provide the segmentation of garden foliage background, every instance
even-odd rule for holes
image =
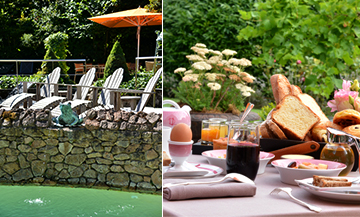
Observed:
[[[67,59],[78,59],[83,58],[92,63],[105,63],[115,41],[119,39],[127,62],[135,62],[137,42],[136,36],[137,27],[121,28],[109,28],[93,22],[86,18],[131,9],[135,9],[140,6],[143,7],[149,4],[149,0],[134,0],[130,1],[114,0],[58,0],[54,1],[46,0],[42,1],[28,0],[17,0],[13,1],[5,0],[0,0],[0,21],[1,25],[0,38],[0,43],[1,59],[43,59],[46,51],[44,45],[44,39],[53,33],[60,32],[68,35]],[[161,30],[161,26],[150,26],[141,28],[140,52],[141,56],[153,56],[155,51],[156,30]],[[154,43],[146,43],[150,41]]]
[[[247,72],[257,78],[252,87],[257,91],[248,100],[254,102],[259,106],[263,106],[273,101],[271,88],[269,79],[272,74],[281,73],[288,77],[291,83],[300,86],[303,91],[313,96],[324,110],[326,110],[326,102],[332,98],[335,89],[341,88],[342,79],[354,80],[359,74],[360,16],[358,12],[360,8],[360,2],[355,0],[268,0],[264,1],[238,0],[215,1],[211,0],[186,0],[182,1],[170,0],[163,0],[165,14],[164,19],[164,65],[165,73],[164,88],[176,88],[180,79],[173,71],[179,67],[187,67],[191,64],[184,56],[192,53],[190,49],[195,43],[205,43],[209,49],[215,48],[219,50],[227,48],[237,51],[236,58],[247,58],[253,62],[253,66],[246,69]],[[166,92],[168,98],[173,96],[171,92]]]

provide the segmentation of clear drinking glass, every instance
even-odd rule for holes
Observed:
[[[239,122],[234,122],[229,124],[228,136],[229,136],[227,148],[226,163],[227,173],[238,173],[244,175],[253,180],[255,180],[257,173],[259,165],[259,156],[260,152],[259,139],[259,135],[260,135],[258,126],[245,124],[244,123],[240,124]]]

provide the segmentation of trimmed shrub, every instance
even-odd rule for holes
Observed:
[[[119,41],[116,41],[107,59],[104,71],[105,77],[106,77],[112,74],[116,69],[120,68],[120,67],[124,69],[123,80],[122,82],[125,82],[131,79],[129,71],[126,63],[125,54],[124,54]]]

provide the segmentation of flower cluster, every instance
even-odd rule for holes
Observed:
[[[245,67],[252,66],[251,61],[245,58],[239,59],[233,57],[238,52],[228,49],[221,51],[208,49],[205,44],[198,43],[190,49],[195,53],[190,55],[186,55],[186,58],[191,62],[191,69],[182,68],[178,68],[173,72],[180,74],[182,78],[182,82],[191,83],[190,87],[195,91],[199,91],[200,95],[208,90],[212,91],[210,107],[216,110],[220,102],[226,99],[225,95],[230,91],[234,92],[238,91],[237,95],[241,94],[244,97],[248,97],[255,91],[247,85],[253,82],[256,78],[244,71]],[[201,100],[206,100],[206,96],[204,94]]]
[[[338,90],[335,90],[334,96],[333,100],[328,101],[327,105],[331,108],[331,112],[340,111],[347,109],[352,109],[356,110],[360,112],[360,98],[358,97],[359,93],[359,85],[358,80],[351,81],[345,80],[343,80],[342,89]]]

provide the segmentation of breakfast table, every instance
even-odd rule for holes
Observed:
[[[163,198],[163,216],[185,216],[189,217],[194,216],[271,216],[358,216],[360,215],[360,201],[356,204],[328,201],[318,197],[297,186],[285,184],[280,181],[280,177],[278,171],[271,165],[266,166],[265,173],[257,175],[255,180],[256,188],[256,194],[252,197],[234,197],[193,199],[169,201]],[[308,203],[322,208],[322,212],[318,213],[314,212],[303,206],[298,204],[289,197],[286,193],[282,192],[270,196],[270,192],[278,187],[291,187],[293,196]],[[190,162],[208,164],[206,158],[200,155],[191,155],[187,161]],[[163,184],[184,181],[197,181],[194,179],[181,179],[163,178]],[[359,176],[359,171],[355,172],[350,172],[349,176],[354,177]],[[216,177],[208,178],[210,180],[217,180],[225,175],[222,174]]]

